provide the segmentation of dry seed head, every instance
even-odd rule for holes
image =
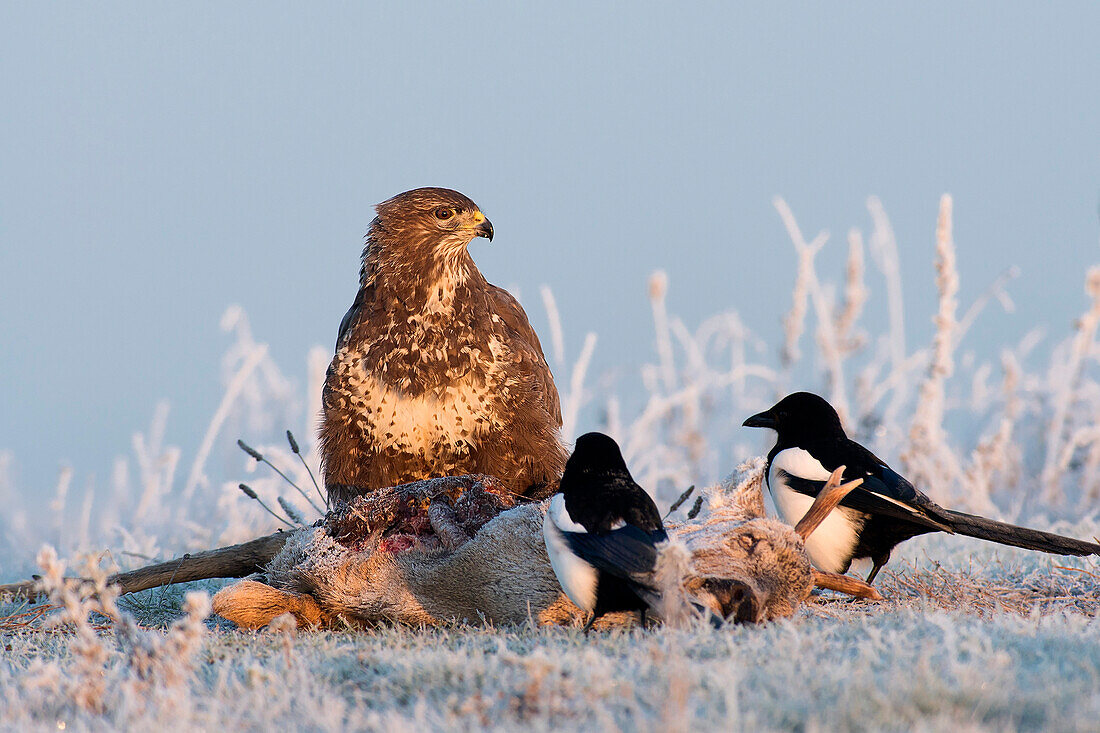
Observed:
[[[182,606],[182,611],[194,621],[201,621],[207,618],[211,612],[211,600],[209,594],[204,591],[190,591],[185,594],[185,600]]]
[[[648,286],[649,292],[649,296],[651,300],[659,300],[664,298],[668,288],[668,276],[663,270],[658,270],[650,275]]]
[[[692,507],[687,514],[687,519],[694,519],[699,513],[702,507],[704,497],[701,495],[696,498],[696,499]]]
[[[286,612],[274,617],[267,625],[268,630],[275,633],[284,633],[290,635],[294,635],[298,625],[295,616],[290,612]]]
[[[237,443],[239,447],[257,461],[263,461],[263,456],[261,454],[242,440],[238,439]]]
[[[1088,270],[1086,281],[1086,293],[1095,300],[1100,300],[1100,266],[1094,266]]]
[[[286,500],[280,495],[277,499],[278,503],[291,520],[300,525],[307,526],[303,516]]]

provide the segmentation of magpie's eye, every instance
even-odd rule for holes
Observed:
[[[440,207],[435,210],[434,214],[437,219],[442,220],[446,220],[450,218],[456,214],[453,208],[445,207]]]

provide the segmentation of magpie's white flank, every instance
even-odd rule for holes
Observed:
[[[844,481],[863,478],[863,484],[851,492],[806,541],[806,549],[812,563],[821,570],[843,573],[848,571],[854,559],[870,558],[873,566],[866,581],[871,584],[896,545],[915,536],[936,531],[956,533],[1004,544],[1056,554],[1071,555],[1100,554],[1100,545],[957,512],[940,507],[862,445],[848,439],[835,410],[826,400],[812,393],[800,392],[786,396],[770,409],[747,418],[743,425],[775,430],[776,441],[768,456],[765,478],[779,514],[793,526],[803,516],[831,474],[838,466],[845,466]]]
[[[595,610],[598,573],[595,568],[572,551],[563,532],[583,533],[587,531],[580,525],[573,523],[565,508],[564,496],[559,493],[552,497],[543,525],[543,532],[548,554],[553,569],[563,590],[573,603],[586,612],[591,613]]]

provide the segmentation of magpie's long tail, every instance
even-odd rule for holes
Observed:
[[[1055,534],[1013,525],[946,509],[943,513],[950,518],[953,529],[959,534],[1008,545],[1055,554],[1080,556],[1100,554],[1100,545]]]

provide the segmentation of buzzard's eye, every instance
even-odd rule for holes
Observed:
[[[441,207],[435,210],[434,214],[436,218],[442,220],[446,220],[452,217],[455,213],[453,209],[445,207]]]

